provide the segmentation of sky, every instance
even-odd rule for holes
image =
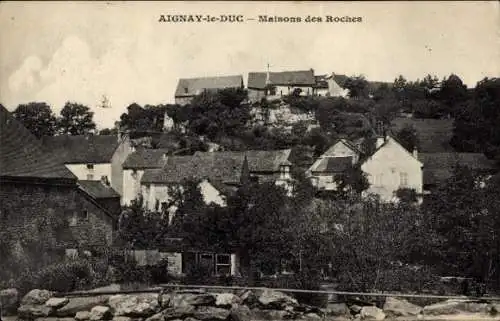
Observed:
[[[82,2],[0,2],[0,103],[13,111],[18,104],[36,101],[47,102],[57,114],[68,100],[89,106],[95,113],[94,118],[99,128],[112,127],[129,104],[136,102],[141,105],[173,103],[178,78],[242,74],[245,80],[249,71],[266,71],[268,63],[271,71],[314,69],[316,74],[332,73],[363,76],[372,81],[392,81],[401,74],[411,81],[431,73],[441,78],[455,72],[470,88],[485,77],[500,77],[500,6],[498,2],[292,2]],[[198,23],[179,23],[159,22],[161,15],[209,15],[217,17],[224,14],[244,15],[245,22],[240,23],[208,22]],[[301,23],[260,23],[258,15],[302,17]],[[334,23],[325,21],[326,15],[360,17],[363,21],[355,23]],[[98,108],[103,95],[108,98],[111,108]],[[305,23],[306,16],[320,16],[323,22]]]

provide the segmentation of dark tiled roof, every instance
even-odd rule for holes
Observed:
[[[267,151],[261,150],[250,150],[238,152],[231,151],[227,152],[218,152],[210,153],[200,152],[196,152],[195,155],[215,154],[222,155],[228,155],[226,157],[243,157],[246,155],[248,163],[248,167],[250,172],[279,172],[280,168],[280,165],[285,164],[290,165],[289,159],[291,151],[291,149],[286,149],[282,150],[271,150]]]
[[[425,119],[403,118],[395,118],[391,123],[393,132],[396,132],[408,125],[412,126],[416,129],[420,145],[420,151],[426,153],[434,153],[453,152],[453,149],[449,143],[453,133],[453,119]]]
[[[52,153],[46,153],[42,148],[40,141],[33,135],[2,106],[0,104],[0,176],[27,177],[51,179],[52,178],[58,178],[76,180],[76,178],[64,165],[60,160],[59,155]]]
[[[81,189],[85,192],[91,196],[96,199],[109,198],[120,198],[120,196],[114,189],[109,186],[104,185],[101,181],[81,180],[78,183]]]
[[[161,168],[163,165],[163,155],[167,154],[171,150],[167,149],[149,149],[141,148],[130,154],[127,158],[123,164],[123,169],[138,169],[157,168]]]
[[[216,180],[226,184],[239,184],[241,181],[244,167],[244,155],[236,155],[213,153],[205,153],[194,156],[168,156],[162,169],[147,169],[144,173],[140,183],[179,183],[186,179],[202,179],[206,178],[210,180]]]
[[[78,163],[110,163],[113,155],[119,144],[118,136],[114,135],[88,135],[90,136],[80,135],[75,136],[67,135],[59,135],[61,136],[47,137],[43,137],[42,142],[45,150],[56,154],[65,164]]]
[[[314,76],[315,78],[315,87],[317,88],[328,89],[329,87],[327,79],[327,75],[320,75],[318,76]]]
[[[352,159],[351,155],[346,157],[327,157],[320,159],[314,169],[312,169],[312,173],[313,172],[338,173],[343,172],[352,167]]]
[[[423,171],[423,180],[425,185],[430,184],[436,184],[444,181],[452,176],[453,170],[456,165],[466,166],[474,170],[486,170],[488,171],[496,169],[495,162],[487,158],[484,154],[478,153],[419,153],[418,158],[424,164]]]
[[[199,95],[205,90],[223,89],[230,88],[243,88],[243,76],[239,75],[235,75],[231,76],[207,77],[199,78],[179,79],[179,80],[175,94],[176,97],[190,96]]]
[[[335,74],[333,78],[336,83],[341,87],[344,88],[346,82],[349,78],[348,76],[340,74]]]
[[[303,71],[294,71],[274,72],[270,72],[269,75],[270,81],[272,85],[304,85],[313,86],[316,84],[313,70],[305,70]],[[267,72],[250,72],[248,76],[248,81],[247,88],[262,89],[266,87]]]

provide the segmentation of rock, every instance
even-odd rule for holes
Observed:
[[[26,319],[31,320],[36,319],[42,317],[47,317],[52,313],[53,309],[42,304],[37,304],[39,305],[21,305],[18,310],[18,316],[22,319]]]
[[[399,299],[388,297],[383,307],[383,311],[387,316],[396,317],[400,316],[405,317],[412,316],[416,316],[420,314],[422,310],[422,308],[403,299]]]
[[[215,305],[218,306],[232,306],[232,304],[239,304],[242,302],[241,298],[231,293],[217,293],[216,296]]]
[[[357,314],[361,312],[362,308],[362,306],[356,305],[351,305],[349,309],[355,314]]]
[[[386,316],[382,310],[376,307],[372,306],[366,306],[361,309],[360,315],[362,320],[384,320]]]
[[[289,319],[291,315],[288,311],[281,310],[267,309],[268,310],[253,309],[252,312],[252,316],[251,320],[280,320]]]
[[[52,292],[47,290],[34,289],[29,292],[25,295],[21,301],[21,305],[38,305],[43,304],[54,295],[53,294]]]
[[[158,294],[154,293],[145,293],[147,294],[131,295],[115,295],[110,297],[108,301],[108,305],[113,309],[115,316],[145,317],[148,317],[153,315],[159,311]]]
[[[175,307],[189,305],[195,306],[208,305],[214,305],[216,300],[214,295],[210,294],[202,294],[184,293],[178,294],[176,293],[170,297],[169,307]]]
[[[256,294],[253,291],[249,290],[244,290],[239,296],[241,300],[242,303],[246,305],[252,305],[258,303],[258,298]]]
[[[54,297],[49,299],[45,302],[46,307],[47,306],[56,309],[58,309],[62,307],[68,303],[70,299],[66,298],[56,298]]]
[[[37,318],[36,321],[74,321],[74,319],[72,318],[65,318],[49,317],[45,317],[41,318]]]
[[[290,296],[278,291],[268,290],[266,289],[258,296],[258,300],[261,305],[267,308],[281,308],[287,306],[298,306],[298,301]]]
[[[252,313],[249,307],[245,305],[233,305],[230,311],[231,319],[234,321],[250,321],[251,319]]]
[[[310,320],[318,320],[323,319],[318,314],[314,313],[308,313],[303,315],[303,319]]]
[[[5,289],[0,291],[0,305],[2,308],[2,315],[10,315],[15,314],[16,311],[18,307],[19,299],[19,293],[17,289],[11,288],[9,289]]]
[[[168,308],[162,311],[161,313],[163,320],[181,319],[194,315],[195,311],[195,306],[186,305],[185,306],[181,306],[173,308]],[[159,317],[156,313],[155,316]]]
[[[85,297],[80,297],[70,298],[68,303],[64,306],[55,312],[56,316],[61,317],[75,317],[76,313],[82,311],[89,311],[95,306],[104,305],[108,302],[109,296],[99,295],[101,296]]]
[[[96,306],[91,309],[91,310],[89,314],[89,320],[94,321],[103,320],[107,320],[111,319],[112,315],[111,310],[109,307],[105,306]]]
[[[161,308],[165,308],[169,307],[171,301],[174,295],[174,293],[162,291],[159,295],[158,298],[158,302]]]
[[[490,306],[490,313],[494,315],[500,314],[500,302],[498,303],[492,303]]]
[[[477,313],[488,314],[490,309],[487,303],[481,303],[472,301],[464,300],[446,300],[448,301],[441,302],[427,306],[423,307],[423,314],[435,316],[436,315],[443,315],[464,314]]]
[[[324,311],[324,312],[326,316],[349,316],[350,312],[348,306],[344,303],[329,303]],[[359,313],[360,309],[358,312]]]
[[[75,320],[80,321],[84,321],[89,319],[90,317],[90,312],[88,311],[78,311],[74,317]]]
[[[135,320],[129,317],[120,316],[117,316],[113,317],[112,321],[132,321]]]
[[[197,307],[194,313],[193,317],[199,320],[224,320],[228,318],[230,314],[230,310],[215,307],[207,306],[200,306],[198,307]]]
[[[163,312],[161,312],[153,315],[146,319],[145,321],[163,321],[164,319]],[[118,317],[113,318],[113,321],[119,321],[114,319],[116,318],[124,318],[131,319],[127,317],[118,316]],[[122,320],[125,321],[127,320]]]

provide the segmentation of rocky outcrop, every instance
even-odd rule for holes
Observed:
[[[355,301],[350,303],[331,303],[324,308],[307,305],[299,302],[291,296],[279,291],[261,289],[254,291],[245,290],[233,293],[210,293],[206,291],[173,291],[169,292],[117,295],[100,295],[87,297],[69,298],[54,297],[50,291],[38,290],[31,291],[22,299],[22,303],[18,310],[18,319],[40,321],[156,321],[201,321],[306,320],[314,321],[325,320],[329,321],[366,320],[404,320],[408,321],[419,320],[500,320],[500,304],[465,300],[450,300],[422,307],[415,305],[404,299],[390,298],[371,306],[368,302]]]

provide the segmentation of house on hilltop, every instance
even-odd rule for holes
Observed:
[[[232,76],[202,77],[203,78],[180,78],[175,93],[175,103],[182,106],[189,104],[194,97],[206,91],[214,91],[226,89],[244,89],[243,76],[239,75],[234,75]]]
[[[128,156],[134,149],[128,135],[62,135],[50,137],[42,137],[42,142],[44,150],[58,156],[58,160],[68,168],[79,180],[102,181],[108,181],[110,186],[121,196],[123,192],[122,171],[122,164]]]
[[[314,95],[319,96],[340,97],[344,97],[344,98],[348,97],[349,91],[343,87],[343,86],[348,76],[338,75],[334,73],[328,75],[321,75],[315,76],[316,85],[315,86]]]
[[[54,224],[53,219],[66,223],[63,230],[55,235],[55,248],[47,250],[62,250],[67,249],[101,247],[111,245],[117,216],[111,209],[98,201],[93,192],[79,185],[77,177],[60,161],[61,155],[47,152],[36,138],[2,106],[0,106],[0,220],[3,228],[12,231],[19,235],[32,232],[29,228],[41,220],[48,222],[47,229]],[[36,253],[41,257],[50,257],[56,260],[51,253]],[[23,244],[19,241],[18,247],[23,248]],[[36,240],[42,242],[48,240]]]
[[[390,136],[379,136],[375,140],[367,139],[361,139],[354,141],[347,139],[340,139],[322,155],[317,159],[307,172],[308,176],[311,177],[313,185],[320,191],[331,191],[337,189],[337,177],[352,168],[359,167],[367,176],[370,186],[364,194],[376,194],[384,201],[391,201],[396,200],[396,192],[402,188],[414,189],[417,194],[422,194],[422,163],[418,160],[417,152],[410,153]]]
[[[316,82],[314,75],[314,71],[312,69],[308,70],[273,72],[250,72],[248,75],[248,82],[247,84],[249,101],[253,102],[257,102],[265,98],[272,100],[273,99],[277,99],[283,96],[290,95],[295,92],[302,96],[308,96],[313,95]]]

